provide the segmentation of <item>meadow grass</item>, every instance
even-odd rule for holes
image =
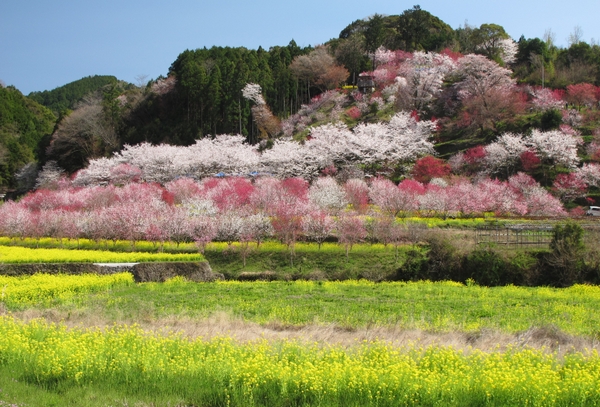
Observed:
[[[524,331],[531,327],[552,325],[569,334],[598,337],[600,322],[600,286],[578,285],[562,289],[540,287],[536,288],[511,286],[490,288],[451,282],[396,282],[374,283],[366,280],[337,282],[303,281],[246,282],[226,281],[207,283],[195,283],[176,278],[165,283],[133,284],[130,274],[121,274],[113,276],[54,276],[0,277],[1,301],[8,310],[15,311],[33,307],[70,307],[102,317],[105,321],[139,321],[143,319],[187,318],[201,320],[220,314],[227,314],[232,318],[264,325],[277,324],[282,326],[299,327],[310,325],[335,326],[347,329],[355,329],[374,326],[424,330],[438,332],[475,332],[487,329],[510,333]]]

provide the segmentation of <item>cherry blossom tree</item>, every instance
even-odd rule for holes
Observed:
[[[395,259],[398,260],[398,246],[407,240],[407,236],[406,231],[402,224],[398,223],[395,218],[388,216],[380,216],[374,218],[371,224],[371,233],[374,239],[386,246],[391,243],[395,248]]]
[[[257,248],[263,239],[271,235],[273,230],[270,219],[263,214],[250,214],[242,218],[243,222],[239,238],[240,244],[240,250],[243,261],[243,266],[246,267],[246,260],[250,250],[249,242],[256,242]]]
[[[264,172],[269,173],[282,178],[301,177],[309,180],[318,176],[320,170],[328,166],[331,162],[328,156],[320,153],[319,151],[313,151],[307,146],[312,140],[304,144],[303,146],[294,141],[277,139],[279,140],[275,140],[272,148],[264,151],[261,156],[261,165]]]
[[[357,179],[349,179],[343,186],[346,196],[346,200],[351,204],[353,209],[361,214],[366,212],[369,202],[369,187],[365,181],[361,179]]]
[[[9,201],[0,206],[0,230],[2,231],[2,235],[11,237],[12,238],[18,238],[22,239],[26,237],[31,227],[32,220],[30,216],[30,212],[21,205],[12,201]]]
[[[487,103],[487,96],[491,90],[511,90],[515,83],[511,76],[512,72],[508,69],[501,67],[495,62],[482,55],[469,54],[464,56],[458,60],[458,64],[454,74],[458,80],[455,85],[459,91],[459,95],[463,98],[476,96],[480,97],[483,103]]]
[[[583,166],[577,169],[576,172],[577,177],[584,182],[587,186],[599,188],[600,186],[600,164],[594,163],[584,163]]]
[[[321,177],[314,181],[309,190],[309,198],[312,203],[323,210],[329,213],[335,213],[346,207],[348,203],[344,189],[340,186],[334,178],[330,177]]]
[[[415,109],[421,113],[441,92],[443,81],[445,76],[456,68],[456,64],[454,60],[446,55],[435,53],[416,52],[401,65],[398,74],[404,80],[399,80],[396,87],[398,93],[396,100],[399,107],[408,110]]]
[[[217,219],[217,232],[216,239],[227,243],[230,248],[232,243],[239,240],[243,227],[243,217],[237,211],[227,211],[220,214]]]
[[[459,59],[457,68],[452,75],[455,81],[455,87],[460,99],[466,107],[472,118],[476,118],[477,124],[483,129],[489,126],[494,127],[494,119],[504,112],[510,105],[513,89],[515,82],[511,77],[512,72],[508,69],[502,67],[482,55],[469,54]]]
[[[536,216],[565,216],[566,213],[560,201],[550,194],[536,182],[533,178],[526,174],[522,173],[518,173],[508,179],[508,186],[519,195],[522,202],[526,207],[526,214]]]
[[[272,225],[276,237],[289,248],[290,254],[290,262],[293,267],[293,260],[295,253],[295,244],[302,229],[302,218],[308,209],[308,205],[304,204],[301,202],[289,201],[285,199],[281,199],[277,201],[274,215],[272,219]]]
[[[251,109],[254,121],[256,124],[261,135],[261,138],[266,139],[274,137],[281,132],[281,124],[278,118],[271,111],[262,95],[262,90],[259,84],[249,83],[242,89],[242,93],[245,98],[254,102],[255,104]]]
[[[325,239],[332,235],[332,233],[335,227],[335,222],[332,217],[328,215],[325,211],[319,210],[312,210],[305,215],[302,219],[302,230],[306,238],[317,243],[320,251],[321,246]]]
[[[336,230],[337,230],[338,241],[343,244],[346,250],[346,258],[349,259],[349,252],[354,244],[356,244],[362,241],[367,237],[368,233],[363,220],[358,214],[350,212],[351,213],[345,213],[338,217]]]
[[[192,200],[195,198],[200,196],[201,192],[201,186],[196,182],[192,179],[187,177],[183,177],[169,182],[164,186],[166,190],[173,194],[175,204],[181,204]]]
[[[539,111],[556,110],[560,110],[564,107],[564,103],[560,97],[554,92],[548,88],[540,88],[536,89],[532,89],[530,92],[532,96],[532,104],[535,109]]]
[[[485,162],[486,172],[493,174],[505,173],[508,176],[514,169],[522,153],[528,150],[528,148],[522,136],[510,133],[504,133],[494,142],[485,146]]]
[[[558,174],[553,183],[552,189],[555,195],[563,202],[570,202],[577,198],[584,196],[586,191],[586,183],[579,177],[577,173],[573,172],[568,174]]]
[[[218,236],[218,226],[213,216],[194,216],[190,218],[190,226],[189,224],[190,235],[201,253],[204,253],[207,244],[213,241]]]
[[[311,84],[315,85],[323,91],[335,88],[340,83],[348,79],[349,73],[346,69],[335,64],[334,58],[330,55],[326,46],[321,46],[316,48],[308,54],[295,57],[290,66],[293,75],[300,79],[305,80],[308,88]]]
[[[142,173],[140,169],[127,163],[122,163],[110,168],[110,183],[117,185],[122,185],[133,182],[138,182],[141,178]]]
[[[578,136],[565,133],[559,130],[554,130],[545,132],[533,129],[531,133],[525,140],[526,144],[530,146],[536,151],[539,158],[546,164],[551,166],[555,166],[559,165],[564,167],[574,169],[579,162],[579,158],[577,154],[578,145],[582,144],[582,139]]]
[[[35,188],[38,189],[42,188],[45,189],[58,189],[60,180],[65,178],[65,171],[59,167],[58,162],[50,160],[44,165],[37,178]]]
[[[446,188],[431,183],[427,185],[425,194],[417,196],[419,207],[419,211],[426,216],[439,216],[445,219],[452,207],[452,199]]]
[[[377,178],[371,182],[369,194],[371,201],[381,209],[385,213],[392,217],[395,217],[418,208],[417,200],[418,190],[418,185],[423,185],[416,181],[409,182],[406,180],[401,183],[401,188],[394,185],[390,180],[382,178]]]

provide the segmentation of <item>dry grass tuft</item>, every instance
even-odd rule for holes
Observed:
[[[311,325],[299,326],[273,322],[263,325],[242,320],[224,312],[215,313],[211,317],[201,320],[178,316],[155,319],[109,321],[94,313],[82,311],[63,311],[55,309],[40,310],[32,309],[11,313],[0,308],[0,315],[10,315],[25,322],[40,318],[55,323],[61,323],[70,328],[95,328],[104,329],[119,324],[136,324],[146,331],[159,333],[174,332],[191,339],[199,338],[208,339],[216,337],[228,336],[239,342],[291,340],[332,344],[350,347],[364,341],[383,341],[397,347],[409,345],[426,346],[444,346],[467,352],[476,349],[488,352],[495,351],[504,351],[510,348],[529,348],[542,349],[555,353],[560,357],[569,352],[581,352],[594,349],[600,352],[600,344],[597,339],[570,335],[561,331],[558,327],[551,325],[531,328],[525,331],[513,334],[492,330],[485,330],[474,332],[431,332],[420,330],[409,330],[392,327],[375,326],[366,328],[348,329],[347,327],[332,325]]]

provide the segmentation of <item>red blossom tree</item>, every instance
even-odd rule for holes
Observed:
[[[368,207],[369,199],[369,188],[365,181],[358,179],[350,179],[344,184],[344,188],[348,202],[352,205],[353,209],[361,213],[365,213]]]
[[[540,158],[537,155],[534,151],[530,150],[526,150],[520,155],[521,165],[524,171],[528,172],[532,171],[536,169],[540,166],[541,162]]]
[[[429,182],[433,178],[442,178],[448,176],[451,171],[450,167],[444,160],[436,158],[432,156],[426,156],[417,160],[411,173],[414,179],[420,182],[425,183]]]
[[[464,154],[464,159],[466,166],[465,170],[469,174],[480,172],[485,162],[485,159],[487,154],[485,148],[481,145],[480,145],[467,149]]]
[[[589,106],[593,105],[596,101],[596,93],[597,89],[594,85],[587,83],[581,83],[577,84],[569,85],[568,84],[565,97],[566,101],[580,108],[583,106]]]

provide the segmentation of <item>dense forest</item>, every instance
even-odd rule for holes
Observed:
[[[13,175],[27,164],[43,158],[43,153],[39,149],[39,145],[43,143],[44,139],[48,139],[56,122],[56,118],[50,110],[31,99],[24,96],[14,87],[0,87],[0,186],[14,186],[14,179]]]
[[[196,140],[221,134],[241,134],[251,145],[268,138],[266,146],[283,133],[279,123],[301,112],[316,97],[336,88],[353,89],[361,72],[378,72],[377,51],[383,49],[411,53],[417,51],[438,53],[455,58],[470,54],[482,55],[509,70],[516,85],[547,88],[564,95],[568,86],[578,84],[600,85],[600,46],[584,42],[576,29],[567,48],[555,46],[552,31],[539,38],[512,40],[501,26],[495,24],[467,25],[454,29],[437,17],[417,6],[398,15],[384,16],[377,14],[351,23],[341,31],[339,36],[316,47],[300,47],[292,40],[288,45],[254,50],[244,48],[216,47],[183,51],[171,65],[166,75],[136,86],[122,82],[111,76],[90,76],[51,91],[33,92],[26,98],[11,88],[2,88],[0,163],[0,187],[15,188],[18,180],[12,176],[28,162],[52,160],[70,174],[86,166],[90,159],[109,156],[126,146],[142,143],[192,145]],[[534,128],[556,129],[561,119],[556,112],[534,114],[516,113],[508,106],[501,107],[505,113],[492,120],[481,116],[481,110],[471,105],[456,103],[457,94],[451,92],[455,79],[446,76],[443,95],[424,109],[414,108],[422,119],[437,119],[440,130],[436,150],[445,157],[480,144],[492,141],[504,131],[527,132]],[[247,83],[259,84],[270,122],[257,120],[256,104],[241,93]],[[374,109],[370,114],[362,114],[359,120],[345,120],[349,126],[386,119]],[[595,120],[589,119],[584,125],[584,136],[592,136]],[[309,126],[323,123],[323,112],[306,121]],[[406,110],[407,106],[396,103],[395,111]],[[309,134],[305,131],[295,134],[301,138]],[[15,115],[17,107],[27,114]],[[476,124],[464,126],[465,121]],[[28,114],[36,119],[25,119]],[[44,110],[35,101],[46,106]]]

